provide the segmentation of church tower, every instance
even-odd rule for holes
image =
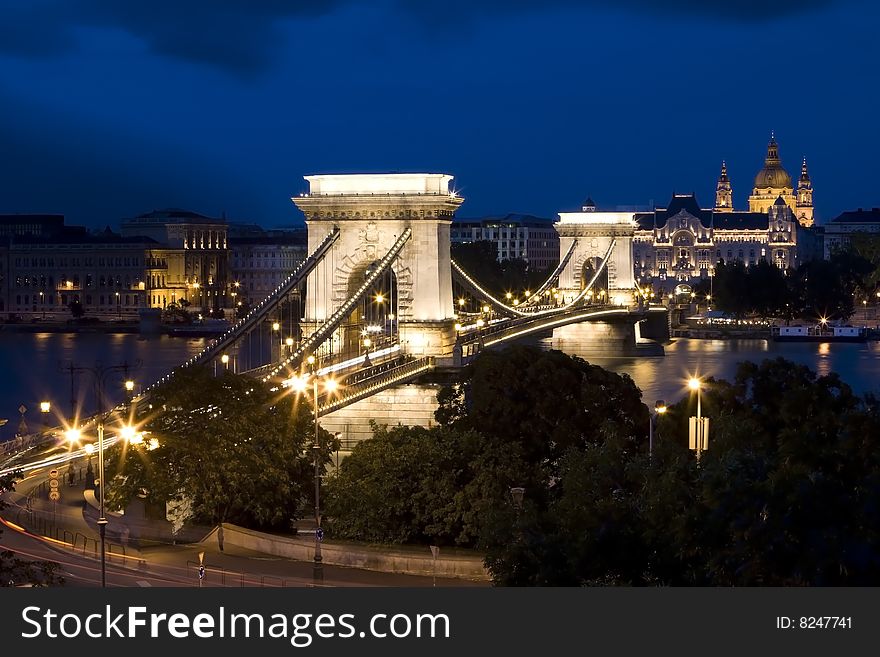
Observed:
[[[757,212],[766,213],[780,196],[792,210],[796,212],[796,199],[790,175],[782,166],[775,135],[771,132],[771,138],[767,150],[764,167],[760,170],[756,176],[752,195],[749,198],[749,212]]]
[[[804,158],[800,177],[798,182],[796,208],[796,215],[800,224],[807,227],[812,226],[814,222],[813,213],[814,209],[813,204],[813,189],[806,162],[806,158]]]
[[[722,161],[721,173],[717,183],[716,189],[715,212],[733,212],[733,207],[732,190],[726,167],[726,162]]]

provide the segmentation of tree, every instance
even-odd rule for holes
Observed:
[[[558,485],[567,452],[581,453],[613,434],[634,450],[644,443],[647,429],[647,410],[639,401],[640,393],[629,377],[617,375],[560,352],[545,352],[532,348],[516,347],[500,352],[484,352],[465,373],[464,383],[441,390],[436,417],[441,426],[428,429],[415,427],[377,428],[373,439],[358,445],[342,464],[338,475],[330,484],[327,511],[336,535],[378,542],[406,542],[491,547],[495,536],[503,535],[506,515],[496,512],[509,506],[510,487],[525,486],[530,492],[530,503],[545,509],[549,499],[560,492]]]
[[[748,293],[747,271],[742,262],[737,260],[730,263],[720,261],[716,267],[713,287],[714,293],[714,301],[717,308],[738,318],[742,318],[752,309]]]
[[[374,426],[374,437],[357,445],[350,456],[341,463],[338,474],[330,480],[325,507],[329,526],[334,536],[377,543],[430,543],[440,545],[474,545],[478,529],[472,524],[471,501],[465,490],[476,474],[473,470],[481,450],[482,437],[474,432],[460,432],[451,428],[393,427]]]
[[[16,553],[3,549],[0,553],[0,587],[27,585],[40,586],[56,586],[64,584],[64,579],[58,573],[58,565],[52,562],[44,561],[32,561],[18,557]],[[15,489],[15,481],[23,477],[21,471],[16,471],[11,473],[0,476],[0,496]],[[9,505],[0,497],[0,512]],[[0,536],[4,530],[0,528]]]
[[[184,324],[188,325],[192,323],[192,314],[185,309],[190,305],[185,299],[181,299],[178,303],[172,302],[165,307],[162,312],[162,321],[166,323],[177,324]]]
[[[873,268],[871,272],[866,274],[863,280],[865,288],[869,290],[876,290],[880,285],[880,235],[873,233],[858,231],[850,234],[850,250],[855,254],[871,264]]]
[[[504,350],[483,352],[465,372],[464,382],[438,396],[439,407],[435,418],[442,424],[474,430],[504,443],[522,445],[525,458],[531,462],[542,462],[554,469],[557,460],[572,446],[580,448],[603,440],[606,435],[617,434],[639,443],[647,441],[648,411],[641,401],[641,393],[628,375],[620,375],[559,351],[545,351],[532,347],[514,346]]]
[[[314,425],[309,405],[287,393],[278,394],[261,382],[227,372],[215,379],[206,367],[181,371],[151,396],[152,407],[159,411],[145,419],[142,429],[146,432],[147,444],[155,437],[155,449],[143,450],[129,446],[115,446],[108,451],[107,464],[113,483],[107,490],[112,504],[123,508],[136,495],[146,495],[147,501],[155,503],[186,499],[191,503],[194,519],[204,522],[233,522],[255,528],[287,529],[291,520],[301,516],[311,500],[314,480]],[[326,463],[337,444],[334,437],[321,429],[319,460]]]

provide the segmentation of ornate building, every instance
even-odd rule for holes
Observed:
[[[802,225],[808,227],[813,225],[813,209],[812,186],[805,157],[803,161],[796,193],[789,174],[782,165],[775,136],[771,133],[771,137],[767,150],[764,167],[756,175],[752,193],[749,197],[749,211],[754,212],[767,212],[780,197],[791,210]],[[722,193],[722,181],[726,182],[726,191],[730,193],[730,183],[727,179],[726,167],[722,164],[722,175],[718,183],[716,196]]]
[[[724,162],[717,182],[715,203],[712,209],[701,209],[694,194],[674,194],[667,207],[634,214],[636,228],[633,246],[633,260],[636,280],[644,286],[651,286],[662,294],[689,292],[695,283],[710,278],[719,262],[741,261],[747,266],[766,260],[782,268],[795,267],[804,259],[821,256],[817,247],[821,240],[809,227],[813,222],[812,185],[804,160],[796,194],[789,174],[782,167],[775,138],[771,136],[764,167],[757,173],[748,211],[734,210],[732,185]]]

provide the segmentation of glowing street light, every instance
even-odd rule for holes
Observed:
[[[668,408],[664,400],[657,400],[655,403],[654,413],[649,415],[649,457],[652,455],[654,438],[655,423],[658,417],[666,412]]]
[[[699,460],[701,453],[707,449],[708,445],[708,428],[709,422],[708,418],[703,418],[701,414],[701,395],[702,383],[699,378],[691,377],[688,381],[688,388],[692,391],[696,391],[697,395],[697,416],[689,418],[689,448],[695,451],[697,460]]]
[[[320,466],[319,461],[320,451],[318,413],[319,378],[314,355],[310,355],[307,360],[311,370],[311,376],[313,387],[313,401],[315,433],[312,448],[314,453],[315,517],[316,526],[315,533],[313,579],[315,583],[323,582],[323,574],[321,548],[321,539],[323,532],[321,528],[320,497]],[[303,393],[307,389],[309,374],[292,378],[290,385],[291,389],[298,393]],[[338,390],[339,384],[335,379],[328,378],[323,381],[325,393],[332,394]]]

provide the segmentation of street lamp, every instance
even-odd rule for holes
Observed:
[[[40,291],[39,294],[40,298],[40,302],[42,313],[42,319],[45,319],[44,291]]]
[[[523,504],[523,500],[525,489],[524,487],[511,487],[510,492],[516,516],[516,523],[517,541],[522,543],[522,525],[520,519]]]
[[[105,515],[105,496],[104,457],[104,389],[107,377],[112,373],[117,372],[128,373],[130,366],[126,363],[121,365],[105,366],[98,364],[94,367],[77,367],[71,364],[70,368],[71,372],[84,372],[92,375],[95,386],[95,395],[97,406],[97,428],[99,467],[98,479],[100,483],[99,492],[100,513],[97,523],[99,527],[101,546],[101,586],[106,588],[106,557],[105,538],[108,521]]]
[[[689,448],[695,451],[697,460],[699,460],[701,453],[707,449],[708,445],[708,418],[703,418],[701,414],[701,391],[702,385],[701,380],[695,377],[691,377],[688,381],[688,386],[691,391],[696,391],[697,395],[697,416],[689,418]]]
[[[364,364],[363,362],[363,367],[371,367],[372,364],[370,360],[369,354],[370,348],[372,343],[370,337],[364,337],[363,342],[364,349],[365,353]]]
[[[321,527],[320,498],[320,454],[319,425],[318,421],[319,409],[318,397],[319,393],[319,378],[316,358],[311,354],[307,359],[312,380],[312,397],[314,417],[314,442],[312,446],[314,457],[314,470],[315,532],[313,577],[314,584],[323,583],[323,575],[321,545],[323,534]],[[296,393],[304,393],[308,385],[308,376],[300,376],[292,378],[291,387]],[[323,383],[325,392],[331,394],[338,389],[338,382],[331,378],[326,378]]]
[[[664,400],[658,400],[655,402],[654,413],[649,415],[649,457],[652,455],[654,438],[655,423],[658,417],[667,411],[667,406]]]

